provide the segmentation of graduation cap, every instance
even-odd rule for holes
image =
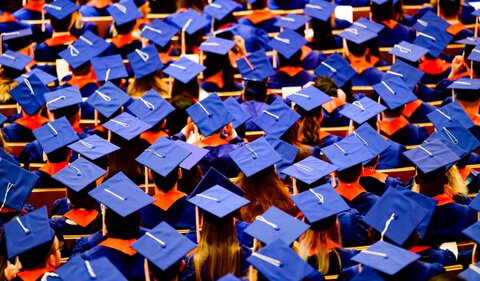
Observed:
[[[449,122],[447,126],[441,128],[437,128],[438,134],[441,138],[443,143],[444,143],[461,158],[462,158],[469,154],[480,146],[480,141],[466,128],[458,120],[454,120],[451,122]],[[451,148],[453,147],[458,147],[459,149]]]
[[[9,154],[3,149],[0,148],[0,158],[9,162],[17,166],[20,166],[19,162],[15,159],[15,157]],[[0,117],[5,120],[8,119],[2,114]]]
[[[119,172],[99,186],[89,192],[89,195],[112,210],[116,213],[123,217],[127,216],[154,202],[155,200],[144,192],[133,182],[125,175],[121,172]]]
[[[255,220],[245,228],[244,232],[253,237],[268,245],[278,239],[282,240],[285,244],[289,245],[292,243],[310,227],[301,221],[279,209],[273,206],[261,215],[257,216]]]
[[[106,83],[94,92],[89,96],[86,102],[93,107],[98,111],[105,117],[109,118],[116,112],[126,103],[130,100],[130,96],[123,91],[114,84],[110,82],[106,82]]]
[[[391,67],[386,73],[385,78],[387,80],[392,77],[398,77],[402,79],[409,88],[413,91],[420,80],[423,76],[424,72],[415,67],[412,66],[400,60],[396,60],[394,64]]]
[[[242,197],[245,195],[245,192],[233,183],[226,177],[214,168],[210,167],[207,172],[188,197],[189,199],[193,197],[197,194],[201,193],[216,185],[218,185]]]
[[[203,28],[209,24],[208,20],[191,8],[187,10],[175,13],[170,16],[171,21],[183,30],[184,30],[190,35],[192,35]]]
[[[236,277],[232,274],[228,274],[224,276],[217,280],[218,281],[240,281],[242,280]]]
[[[392,145],[386,140],[374,129],[367,123],[365,123],[352,132],[347,138],[354,137],[358,138],[364,146],[373,156],[378,156]]]
[[[347,40],[359,45],[364,43],[372,39],[377,37],[377,34],[366,29],[357,27],[356,26],[352,24],[352,26],[346,29],[337,35]]]
[[[242,6],[234,1],[230,0],[217,0],[212,3],[211,3],[204,8],[204,13],[205,13],[213,17],[217,20],[222,20],[228,15],[232,13],[236,10],[242,8]]]
[[[55,271],[56,274],[58,274],[61,280],[79,280],[83,281],[90,280],[115,281],[126,281],[128,280],[107,257],[100,257],[90,260],[84,259],[82,256],[78,255],[69,259],[67,263],[64,264]]]
[[[144,235],[131,245],[131,247],[163,271],[167,271],[169,268],[180,260],[187,254],[195,248],[196,248],[196,244],[165,222],[162,222],[151,230],[146,232]]]
[[[183,169],[190,170],[200,161],[202,160],[205,155],[209,152],[209,150],[190,144],[180,140],[178,140],[174,143],[181,147],[190,152],[190,155],[189,155],[181,162],[179,166]]]
[[[267,141],[264,137],[262,137],[250,143],[245,144],[241,147],[229,153],[229,154],[232,159],[244,174],[248,177],[257,173],[275,164],[281,160],[281,156],[277,153]]]
[[[417,19],[416,23],[413,26],[413,28],[420,32],[424,31],[424,30],[430,26],[434,26],[439,29],[445,32],[450,25],[447,21],[446,21],[441,18],[435,13],[431,11],[427,11],[421,18]]]
[[[462,233],[467,236],[473,241],[478,244],[480,244],[480,222],[478,222],[474,224],[463,230]]]
[[[79,158],[72,163],[68,163],[66,167],[62,169],[51,177],[77,192],[79,192],[88,185],[94,182],[103,175],[107,173],[107,171],[103,169],[83,158]]]
[[[50,122],[49,122],[38,128],[32,131],[32,132],[40,144],[43,149],[47,154],[74,142],[78,140],[79,138],[66,118],[67,117],[62,117],[58,119]]]
[[[64,50],[59,53],[59,56],[67,61],[70,66],[75,69],[82,67],[94,57],[99,55],[109,47],[109,43],[108,43],[103,39],[97,36],[90,31],[86,31],[83,35],[80,36],[78,40],[71,44]]]
[[[31,77],[30,76],[34,75],[45,85],[47,85],[57,80],[58,79],[54,76],[44,71],[39,68],[34,68],[29,72],[21,75],[15,79],[16,82],[21,83],[23,82],[23,79],[27,79]]]
[[[307,111],[311,111],[332,100],[333,99],[322,91],[313,86],[309,86],[296,93],[293,93],[287,98],[303,109]]]
[[[229,123],[233,121],[233,116],[228,112],[227,108],[215,92],[204,99],[200,101],[186,109],[187,112],[194,122],[198,127],[201,133],[206,137],[216,132]]]
[[[350,209],[348,205],[329,183],[313,188],[307,190],[307,191],[291,196],[291,199],[305,216],[309,224],[314,224]]]
[[[18,28],[13,29],[7,32],[1,32],[0,35],[0,46],[4,41],[7,45],[7,48],[12,50],[13,49],[18,50],[22,49],[27,46],[30,45],[31,41],[31,37],[33,33],[31,28],[30,27],[26,28],[25,29],[23,25],[19,25]]]
[[[79,8],[75,3],[69,0],[57,0],[50,3],[48,3],[44,4],[43,9],[44,10],[51,16],[58,20],[61,20],[70,15],[74,12],[78,10]]]
[[[300,149],[295,146],[294,146],[289,143],[277,138],[270,135],[265,135],[264,138],[281,157],[282,158],[282,162],[289,164],[293,163]]]
[[[134,114],[138,118],[150,125],[154,126],[164,119],[172,112],[176,109],[157,92],[155,90],[151,89],[141,97],[133,102],[128,106],[128,110]]]
[[[341,57],[337,52],[331,55],[324,61],[315,69],[315,74],[321,76],[325,76],[334,79],[338,87],[343,87],[356,73],[354,69],[350,65],[348,61]]]
[[[343,106],[339,113],[354,121],[354,122],[358,124],[362,124],[384,111],[386,107],[378,103],[367,97],[364,97],[359,100],[352,102],[352,104],[347,104]]]
[[[206,67],[191,60],[185,57],[181,57],[180,59],[176,61],[169,64],[168,67],[163,70],[164,73],[169,75],[180,81],[185,84],[186,84],[196,77],[202,72],[206,69]]]
[[[448,33],[430,25],[425,29],[421,32],[419,32],[417,37],[412,43],[426,48],[430,51],[428,53],[435,58],[437,58],[441,54],[444,49],[450,42],[452,40],[453,36]]]
[[[233,117],[234,118],[232,122],[233,128],[235,129],[237,128],[251,118],[250,114],[244,110],[236,100],[235,98],[231,97],[230,97],[223,101],[223,102],[227,110]]]
[[[415,95],[405,82],[399,77],[390,77],[387,79],[383,79],[380,83],[373,85],[374,89],[386,104],[388,108],[393,110],[403,105],[418,99]]]
[[[362,163],[371,159],[374,157],[359,138],[355,137],[347,137],[338,142],[323,148],[321,150],[331,163],[339,168],[339,172],[358,164]]]
[[[21,71],[33,60],[33,57],[19,53],[8,50],[7,51],[0,55],[0,64],[1,66],[10,68]]]
[[[460,40],[455,41],[456,44],[463,44],[472,46],[476,46],[480,44],[480,37],[467,37]]]
[[[395,56],[406,60],[412,62],[416,62],[420,60],[420,58],[427,54],[429,52],[428,49],[421,46],[410,43],[406,41],[403,41],[398,44],[395,44],[391,50],[388,53]]]
[[[110,55],[112,56],[96,57],[91,59],[91,63],[93,67],[96,77],[99,82],[110,81],[116,79],[126,78],[129,76],[126,69],[122,59],[121,55]]]
[[[377,231],[395,243],[400,246],[407,240],[428,213],[428,211],[419,204],[394,188],[389,188],[371,208],[364,218],[364,222],[371,226]]]
[[[334,11],[337,5],[334,3],[328,1],[322,0],[310,0],[305,6],[304,10],[304,14],[324,22],[328,21],[331,15]]]
[[[112,4],[107,7],[107,10],[112,17],[116,25],[122,25],[135,20],[142,17],[142,15],[133,1],[122,1],[122,3],[116,3]]]
[[[6,116],[1,113],[0,114],[0,126],[4,124],[8,119]]]
[[[45,206],[24,215],[15,217],[4,225],[4,229],[7,252],[7,258],[11,259],[36,247],[52,242],[54,238],[54,232],[50,225],[50,221],[48,216],[46,207]]]
[[[390,1],[391,0],[372,0],[371,2],[378,5],[382,5]]]
[[[141,36],[148,39],[154,43],[159,46],[164,47],[171,41],[172,37],[178,33],[179,29],[175,26],[169,24],[160,20],[156,19],[150,24],[145,24],[142,29]]]
[[[353,26],[360,28],[365,29],[376,34],[377,34],[385,28],[386,27],[382,24],[377,23],[372,21],[365,17],[362,17],[355,21],[352,25]]]
[[[337,167],[319,159],[313,156],[310,156],[282,170],[281,172],[289,176],[307,184],[311,184],[328,175],[332,173],[337,170]]]
[[[136,78],[141,78],[153,73],[158,70],[163,68],[163,65],[158,54],[157,50],[152,44],[146,47],[141,49],[137,49],[129,54],[127,56]]]
[[[377,270],[385,273],[389,275],[393,275],[397,273],[401,270],[415,261],[421,257],[419,255],[399,247],[393,245],[383,241],[378,241],[367,249],[363,250],[358,254],[352,257],[353,261],[364,264]]]
[[[217,54],[221,55],[225,55],[236,45],[235,41],[231,40],[229,40],[217,37],[211,37],[208,39],[199,46],[199,49],[203,51]]]
[[[5,207],[6,207],[20,211],[23,209],[24,204],[27,200],[38,179],[38,176],[14,164],[3,158],[0,158],[0,193],[3,200],[2,204],[0,207],[0,212]]]
[[[215,185],[207,190],[189,197],[188,201],[191,203],[205,211],[219,218],[223,218],[249,203],[250,201],[226,189],[219,185]]]
[[[191,153],[190,151],[176,144],[176,142],[164,137],[160,137],[155,143],[150,146],[135,159],[139,163],[151,169],[162,176],[165,177],[173,170],[179,166]]]
[[[246,259],[253,266],[268,280],[272,280],[295,281],[302,280],[311,274],[315,271],[308,263],[301,258],[286,244],[281,240],[279,239],[264,247],[257,252],[253,252],[251,256]]]
[[[273,38],[268,44],[273,48],[278,51],[281,55],[288,59],[296,53],[301,50],[302,46],[304,46],[307,42],[307,40],[296,32],[289,29],[285,29],[285,30]]]
[[[480,276],[480,262],[475,263],[477,264],[470,264],[468,268],[460,273],[458,276],[464,280],[469,281],[473,281],[478,280],[478,279]]]
[[[438,128],[448,127],[448,124],[454,121],[454,120],[458,120],[462,125],[469,129],[475,126],[473,122],[463,109],[458,102],[454,101],[440,108],[438,108],[431,112],[427,114],[428,119],[432,122],[435,127]]]
[[[480,197],[477,193],[477,195],[472,201],[469,206],[474,209],[478,211],[479,213],[480,211]]]
[[[50,92],[46,92],[44,95],[46,101],[46,105],[49,110],[52,111],[69,106],[82,103],[82,97],[79,89],[76,85],[71,87],[61,88],[55,91]]]
[[[269,59],[266,54],[264,48],[250,54],[245,57],[241,58],[236,61],[238,69],[242,76],[243,80],[250,80],[261,81],[275,74],[275,72],[271,64]]]
[[[287,105],[286,105],[282,99],[276,99],[267,109],[263,110],[261,114],[254,120],[254,123],[267,133],[273,136],[278,138],[282,136],[293,124],[301,118],[301,116]]]
[[[109,154],[120,149],[121,148],[117,146],[98,136],[94,134],[69,145],[68,147],[78,153],[92,161]]]
[[[430,142],[421,144],[421,145],[413,149],[403,152],[403,154],[419,168],[425,174],[440,168],[448,166],[460,160],[460,158],[444,144],[440,141],[430,141]]]
[[[310,17],[302,15],[292,14],[281,17],[277,18],[277,19],[274,25],[278,27],[285,28],[293,30],[297,30],[305,26],[305,24],[309,22],[310,21]]]
[[[15,101],[21,105],[23,110],[29,115],[31,115],[37,112],[42,108],[45,103],[45,98],[44,94],[50,91],[37,76],[32,74],[29,78],[24,78],[16,87],[12,89],[9,93],[15,100]]]
[[[102,126],[111,131],[112,131],[126,140],[130,140],[139,135],[145,131],[151,128],[152,126],[148,124],[126,112],[123,113],[110,120],[102,125]]]

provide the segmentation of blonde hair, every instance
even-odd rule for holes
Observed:
[[[159,93],[162,97],[166,98],[170,98],[169,92],[165,83],[160,76],[156,72],[141,78],[136,78],[133,83],[128,86],[127,92],[130,96],[134,98],[138,98],[142,96],[151,89],[152,89]]]
[[[9,93],[9,91],[15,87],[18,83],[11,78],[0,75],[0,104],[4,104],[9,102],[12,101],[12,97]]]
[[[468,188],[465,182],[461,176],[459,172],[458,167],[455,165],[450,168],[450,169],[446,171],[446,176],[448,180],[447,184],[444,185],[444,194],[449,195],[447,196],[452,197],[456,195],[467,195],[468,193]],[[414,191],[418,193],[420,192],[420,186],[415,182],[412,188],[412,191]]]

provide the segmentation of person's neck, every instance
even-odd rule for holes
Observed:
[[[62,32],[58,32],[54,31],[52,35],[52,37],[57,37],[61,36],[70,35],[70,32],[68,31]]]
[[[471,114],[474,115],[478,114],[479,109],[480,105],[480,100],[474,101],[465,101],[457,100],[458,102],[467,114]]]
[[[178,183],[176,183],[173,188],[172,187],[169,191],[165,192],[156,186],[155,187],[155,194],[165,194],[173,191],[174,192],[178,191]]]
[[[360,184],[360,178],[356,179],[358,180],[348,183],[345,182],[340,180],[340,179],[338,180],[339,184],[344,185],[356,185]]]

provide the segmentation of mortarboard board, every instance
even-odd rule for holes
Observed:
[[[444,144],[440,141],[430,141],[430,142],[421,144],[421,145],[413,149],[403,152],[403,154],[419,168],[425,174],[440,168],[448,166],[453,163],[459,160],[460,158]]]
[[[79,158],[72,163],[68,163],[66,167],[62,169],[51,177],[62,183],[66,186],[77,192],[81,191],[84,188],[88,185],[94,182],[103,175],[107,173],[107,171],[103,169],[83,158]]]
[[[226,16],[230,14],[235,10],[242,8],[241,5],[231,0],[217,0],[212,3],[211,3],[204,8],[204,13],[213,17],[217,20],[223,20]]]
[[[109,118],[116,112],[126,103],[130,100],[130,96],[123,91],[114,84],[110,82],[106,82],[105,84],[93,92],[88,98],[86,102],[96,109],[105,117]]]
[[[409,198],[399,191],[393,188],[389,188],[372,207],[362,220],[377,231],[395,243],[400,246],[407,240],[428,213],[428,211],[415,201]]]
[[[141,36],[148,39],[154,43],[159,46],[164,47],[171,41],[172,37],[178,33],[179,29],[175,26],[169,24],[157,19],[155,19],[152,23],[143,25],[145,26],[142,29]]]
[[[102,125],[104,127],[120,136],[126,140],[130,140],[144,132],[152,127],[148,124],[126,112],[125,112],[112,119]]]
[[[391,67],[386,73],[385,79],[389,80],[388,79],[392,77],[400,77],[411,90],[415,89],[417,84],[423,76],[424,72],[415,67],[412,66],[400,60],[396,60],[394,64]]]
[[[336,171],[337,167],[312,156],[306,158],[280,171],[285,174],[303,182],[307,184],[311,184],[317,181],[327,175],[332,173]]]
[[[251,118],[250,114],[244,110],[236,100],[235,98],[231,97],[230,97],[223,101],[223,102],[227,110],[233,117],[232,125],[235,130],[237,128]]]
[[[4,149],[0,148],[0,159],[6,160],[7,161],[16,166],[20,166],[19,162],[15,159],[15,157],[7,153]]]
[[[155,126],[157,124],[165,118],[172,112],[176,109],[157,92],[155,90],[151,89],[141,97],[133,102],[128,106],[128,110],[135,115],[135,116],[151,126]]]
[[[216,185],[222,186],[224,188],[240,196],[244,196],[245,192],[229,180],[229,179],[212,167],[210,167],[207,172],[187,198],[191,198],[197,194],[203,192]]]
[[[352,24],[352,26],[346,29],[337,35],[347,40],[359,45],[364,43],[372,39],[377,37],[377,34],[370,31],[366,29],[357,27],[356,26]]]
[[[153,45],[150,45],[141,49],[135,49],[135,51],[127,55],[127,57],[133,70],[134,74],[136,78],[141,78],[146,76],[157,71],[158,70],[164,68],[156,49]]]
[[[233,116],[228,112],[227,108],[215,92],[204,99],[200,101],[186,109],[187,112],[199,129],[202,134],[206,137],[216,132],[229,123],[233,121]]]
[[[43,9],[44,10],[51,16],[58,20],[61,20],[70,15],[74,12],[78,10],[79,8],[75,3],[69,0],[57,0],[50,3],[48,3],[44,4]]]
[[[428,53],[435,58],[436,58],[441,54],[445,47],[449,44],[453,37],[452,35],[433,26],[428,26],[426,29],[418,33],[419,34],[412,43],[426,48],[430,51]]]
[[[336,215],[351,208],[348,205],[329,183],[324,185],[310,189],[298,194],[291,196],[292,200],[304,215],[308,221],[309,224],[314,224],[325,219]]]
[[[421,257],[419,255],[399,247],[393,245],[383,241],[378,241],[367,249],[362,251],[358,254],[352,257],[352,260],[363,264],[390,275],[394,275],[407,266]]]
[[[367,97],[363,97],[362,99],[355,101],[351,104],[347,104],[338,112],[341,114],[352,120],[358,124],[362,124],[384,111],[386,107],[374,101]]]
[[[24,69],[28,63],[29,64],[33,59],[33,57],[19,53],[8,50],[7,51],[0,55],[0,64],[1,66],[10,68],[15,69],[20,71]]]
[[[334,3],[323,0],[310,0],[310,2],[306,4],[304,10],[304,14],[324,22],[328,21],[331,15],[334,11],[337,5]]]
[[[202,72],[206,69],[206,67],[191,60],[185,57],[182,57],[176,61],[169,64],[168,67],[163,70],[163,72],[171,76],[185,84],[186,84],[190,81],[198,76]]]
[[[386,27],[382,24],[377,23],[369,20],[368,18],[364,17],[362,17],[355,21],[352,25],[353,25],[360,28],[365,29],[376,34],[377,34],[385,28]]]
[[[416,23],[413,26],[413,28],[420,32],[424,31],[427,27],[432,26],[434,26],[439,29],[445,32],[450,25],[447,21],[446,21],[441,18],[435,13],[431,11],[427,11],[421,18],[417,19]]]
[[[31,77],[30,76],[34,75],[45,85],[47,85],[57,80],[57,78],[44,71],[39,68],[34,68],[29,72],[25,74],[23,74],[16,78],[15,81],[19,83],[23,82],[23,79],[27,79]]]
[[[131,245],[131,247],[163,271],[167,271],[170,267],[183,258],[187,254],[195,248],[196,248],[196,244],[186,237],[181,234],[175,229],[165,222],[162,222],[151,230],[146,232],[144,235]]]
[[[270,135],[265,135],[264,137],[267,141],[272,147],[281,157],[283,162],[285,162],[289,164],[293,163],[300,149],[295,146],[294,146],[289,143],[277,138]]]
[[[107,7],[107,10],[112,17],[113,17],[114,23],[118,25],[122,25],[135,20],[142,17],[142,15],[133,1],[122,1],[122,3],[116,3],[112,4]]]
[[[476,46],[480,44],[480,37],[466,37],[466,38],[459,40],[455,41],[455,44],[463,44],[467,45]]]
[[[257,173],[275,164],[281,160],[281,156],[277,153],[267,141],[264,137],[262,137],[250,143],[246,143],[241,147],[229,153],[229,154],[232,159],[244,174],[248,177]]]
[[[202,160],[205,155],[210,151],[208,150],[188,143],[180,140],[178,140],[174,142],[179,146],[189,151],[191,154],[186,157],[180,164],[180,167],[183,169],[189,170],[193,168],[198,162]]]
[[[261,215],[257,216],[255,220],[245,228],[244,232],[253,237],[268,245],[278,239],[282,240],[285,244],[289,245],[292,243],[310,227],[307,224],[284,212],[276,207],[272,206]]]
[[[190,36],[203,28],[209,24],[208,20],[204,17],[194,10],[190,8],[188,10],[175,13],[170,16],[171,21],[180,28],[186,31]]]
[[[480,47],[478,44],[471,52],[467,59],[470,60],[477,62],[480,62]]]
[[[236,277],[232,274],[228,274],[224,276],[217,280],[218,281],[240,281],[242,280]]]
[[[338,142],[323,148],[321,150],[333,165],[339,167],[339,171],[344,170],[358,164],[362,163],[371,159],[374,157],[370,152],[364,145],[359,138],[351,136],[353,137],[347,137]]]
[[[480,195],[477,194],[477,195],[471,202],[469,206],[474,209],[478,211],[479,213],[480,211]]]
[[[205,52],[216,53],[214,54],[224,55],[228,54],[228,52],[236,45],[235,41],[231,40],[229,40],[217,37],[211,37],[208,39],[199,46],[199,49]]]
[[[79,138],[66,118],[67,117],[62,117],[58,119],[50,122],[49,122],[38,128],[32,131],[34,135],[40,144],[43,149],[46,153],[50,153],[56,150],[74,142],[78,140]]]
[[[281,55],[288,59],[296,53],[301,50],[302,46],[304,46],[307,42],[307,40],[296,32],[289,29],[285,29],[285,30],[273,38],[268,44],[273,48],[278,51]]]
[[[151,169],[162,176],[165,177],[173,170],[179,166],[191,153],[190,151],[176,144],[176,142],[164,137],[160,137],[155,143],[150,146],[135,159],[139,163]]]
[[[272,66],[268,57],[267,57],[264,49],[261,49],[246,56],[236,61],[238,69],[242,76],[243,80],[252,80],[261,81],[275,74],[275,72]]]
[[[21,83],[14,88],[8,93],[15,99],[16,102],[20,104],[25,112],[29,115],[31,115],[39,111],[45,103],[45,98],[44,94],[50,91],[42,82],[36,75],[32,75],[28,78],[24,78]]]
[[[187,200],[191,203],[205,211],[219,218],[223,218],[228,215],[242,207],[248,204],[250,201],[226,189],[219,185],[216,185],[208,189],[191,197]]]
[[[469,129],[475,126],[473,122],[463,109],[458,102],[454,101],[440,108],[438,108],[431,112],[427,114],[428,119],[432,122],[435,127],[438,128],[448,127],[449,123],[455,121],[453,120],[458,120],[462,125]]]
[[[36,175],[3,158],[0,158],[0,194],[2,194],[3,201],[1,206],[0,211],[5,207],[11,208],[20,211],[23,209],[24,204],[27,200],[39,177]]]
[[[91,50],[92,56],[97,56],[101,54],[108,48],[109,48],[110,44],[103,39],[92,32],[88,30],[79,36],[77,41],[74,44],[78,46],[78,48],[89,48],[93,49]]]
[[[365,147],[373,156],[378,156],[392,145],[386,140],[374,129],[367,123],[365,123],[352,132],[347,138],[354,137],[358,138]]]
[[[378,5],[382,5],[388,2],[389,1],[391,0],[371,0],[371,2]]]
[[[103,39],[97,36],[91,32],[89,30],[79,37],[79,39],[72,44],[68,45],[68,47],[59,53],[59,56],[67,61],[70,66],[75,69],[82,67],[94,57],[99,55],[109,47],[109,44]]]
[[[305,26],[305,24],[309,22],[310,18],[307,16],[294,14],[290,14],[282,17],[277,18],[277,19],[274,25],[278,27],[285,28],[293,30],[297,30]]]
[[[89,195],[112,210],[116,213],[123,217],[127,216],[154,202],[155,200],[144,192],[126,176],[121,172],[119,172],[88,193]]]
[[[288,100],[290,100],[303,109],[307,111],[311,111],[332,100],[333,99],[322,91],[313,86],[308,86],[300,91],[292,94],[288,96]]]
[[[315,70],[315,74],[321,76],[325,76],[334,79],[338,87],[342,87],[356,74],[355,70],[351,67],[349,63],[337,53],[334,53],[327,58],[327,60],[323,61]]]
[[[101,82],[106,81],[110,81],[115,79],[119,79],[128,77],[128,74],[122,59],[121,55],[112,55],[110,56],[98,57],[92,58],[91,63],[93,67],[97,80]]]
[[[82,103],[82,97],[79,89],[76,85],[71,87],[61,88],[55,91],[50,92],[46,92],[44,95],[46,102],[47,108],[52,111],[69,106]]]
[[[459,158],[463,158],[468,153],[462,149],[456,144],[455,145],[454,141],[457,141],[456,137],[450,134],[450,132],[447,128],[448,133],[444,132],[447,135],[442,135],[437,131],[433,132],[425,141],[424,139],[424,143],[428,143],[432,141],[439,141],[446,145],[449,149],[453,151]]]
[[[53,241],[54,237],[54,232],[50,225],[50,221],[47,213],[47,209],[45,206],[21,216],[15,217],[4,225],[4,229],[8,259],[11,259],[36,247]]]
[[[395,56],[406,60],[411,62],[415,62],[419,61],[421,57],[422,57],[428,53],[428,49],[421,46],[417,45],[404,41],[403,41],[398,44],[395,44],[391,50],[388,53]]]
[[[460,273],[458,276],[464,280],[467,281],[475,281],[479,279],[480,277],[480,262],[475,263],[477,264],[470,264],[468,268]]]
[[[8,119],[4,114],[0,113],[0,126],[4,124]]]
[[[8,44],[8,41],[16,39],[20,39],[20,38],[24,39],[24,37],[31,36],[33,33],[31,28],[23,28],[23,26],[21,26],[17,29],[15,29],[8,32],[4,32],[0,33],[1,38],[0,40],[2,40]],[[29,41],[28,38],[27,41]]]
[[[457,120],[453,120],[452,122],[449,122],[447,126],[441,128],[437,128],[438,135],[439,135],[443,143],[445,144],[461,158],[462,158],[469,154],[480,146],[480,141],[466,128]]]
[[[476,222],[478,223],[473,224],[467,228],[462,231],[463,234],[467,236],[471,239],[477,244],[480,244],[480,222]]]
[[[299,120],[301,116],[293,110],[281,99],[277,99],[254,120],[254,123],[267,133],[275,137],[280,138],[295,122]]]
[[[117,268],[109,259],[105,257],[101,257],[90,260],[87,260],[78,255],[69,259],[67,263],[58,268],[55,272],[60,278],[62,280],[66,280],[89,281],[93,280],[112,281],[126,281],[128,280]]]
[[[399,77],[390,77],[387,79],[383,79],[380,83],[373,85],[375,91],[382,99],[385,103],[389,109],[395,109],[417,99],[415,95],[405,82]]]
[[[68,147],[73,150],[85,157],[93,161],[110,153],[116,151],[121,148],[96,135],[91,135],[86,138],[78,140],[78,141],[69,145]]]
[[[462,78],[459,79],[454,81],[449,85],[448,84],[447,89],[462,90],[476,90],[480,89],[480,79]]]

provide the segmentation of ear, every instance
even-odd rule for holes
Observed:
[[[167,120],[165,119],[164,119],[161,124],[160,127],[162,129],[164,129],[165,128],[167,124]]]
[[[183,173],[181,168],[179,168],[178,171],[178,180],[179,180],[183,177]]]

